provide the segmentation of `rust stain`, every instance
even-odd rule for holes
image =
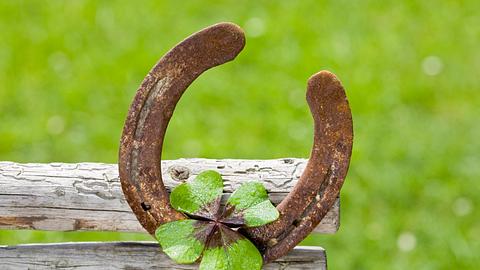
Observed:
[[[43,221],[49,218],[44,216],[40,216],[12,217],[7,217],[3,216],[1,217],[0,218],[0,227],[10,227],[8,226],[19,228],[19,227],[25,229],[35,229],[34,223],[39,221]]]
[[[75,219],[75,221],[73,225],[73,231],[90,230],[96,229],[98,227],[96,224],[92,224],[90,221],[83,219]]]

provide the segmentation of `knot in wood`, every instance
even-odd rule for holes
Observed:
[[[188,167],[177,165],[173,165],[175,166],[171,166],[168,170],[169,175],[171,176],[173,180],[181,182],[184,182],[189,178],[190,174],[190,170]]]

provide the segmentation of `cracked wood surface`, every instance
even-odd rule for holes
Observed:
[[[18,269],[80,269],[84,270],[93,269],[197,269],[198,265],[180,265],[176,264],[163,253],[156,242],[85,242],[83,243],[32,244],[13,246],[0,246],[0,255],[1,269],[9,270]],[[274,262],[264,265],[264,269],[271,270],[275,269],[294,270],[306,270],[310,269],[321,270],[326,269],[326,259],[325,250],[319,247],[297,247],[288,254]]]
[[[137,220],[124,198],[118,176],[118,168],[116,164],[89,163],[79,163],[75,164],[59,163],[42,164],[34,163],[21,164],[12,162],[0,162],[0,229],[25,229],[67,231],[86,230],[105,231],[146,232]],[[212,169],[221,173],[225,181],[224,199],[244,181],[259,180],[265,185],[274,204],[278,204],[294,186],[304,170],[306,163],[305,159],[286,158],[272,160],[192,159],[162,160],[162,176],[168,190],[182,182],[195,176],[202,171]],[[327,233],[335,233],[339,226],[339,198],[314,232]]]

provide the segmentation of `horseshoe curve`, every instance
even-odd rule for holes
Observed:
[[[137,92],[128,114],[121,140],[119,158],[119,173],[123,191],[130,206],[144,228],[153,235],[157,227],[164,223],[185,218],[183,214],[170,207],[168,195],[162,180],[161,171],[161,155],[164,137],[168,123],[181,96],[189,85],[204,71],[234,59],[245,45],[244,32],[233,23],[220,23],[204,29],[192,35],[177,45],[158,62],[145,78]],[[289,194],[277,207],[281,215],[278,220],[270,224],[244,231],[263,253],[265,262],[272,261],[286,254],[310,233],[318,224],[333,204],[339,193],[348,169],[352,149],[353,133],[351,113],[344,90],[336,76],[328,71],[321,71],[310,78],[308,82],[307,99],[314,121],[314,142],[310,158],[304,171],[297,184]]]
[[[211,26],[192,35],[173,48],[163,57],[159,61],[147,75],[138,89],[130,108],[124,127],[120,145],[119,158],[119,173],[123,191],[130,206],[141,224],[150,234],[154,235],[156,228],[163,223],[185,218],[183,214],[170,207],[168,195],[162,180],[161,169],[161,155],[164,137],[167,126],[177,103],[186,89],[200,74],[209,69],[234,59],[243,48],[245,44],[244,34],[242,29],[232,23],[222,23]]]
[[[244,231],[263,251],[265,261],[269,262],[285,255],[307,236],[320,222],[332,206],[339,194],[349,167],[353,141],[353,126],[351,113],[344,89],[334,74],[327,71],[321,71],[314,75],[308,80],[307,99],[314,122],[314,140],[311,154],[305,169],[295,187],[277,207],[280,213],[280,218],[276,221],[261,227],[253,228]]]

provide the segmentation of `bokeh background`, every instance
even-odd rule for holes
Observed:
[[[0,159],[21,162],[117,162],[117,150],[124,119],[136,89],[149,69],[166,51],[191,33],[216,22],[233,21],[245,29],[248,45],[235,61],[209,71],[196,80],[180,101],[168,131],[163,159],[173,159],[183,157],[250,158],[308,157],[312,139],[312,121],[304,98],[307,78],[318,70],[327,69],[337,74],[346,88],[354,119],[355,139],[351,167],[342,194],[342,226],[336,235],[312,235],[303,243],[327,248],[330,269],[477,269],[480,264],[480,81],[480,1],[474,1],[226,1],[222,3],[215,1],[4,1],[0,2]],[[137,234],[0,231],[0,244],[65,241],[128,240],[150,240],[149,236]]]

